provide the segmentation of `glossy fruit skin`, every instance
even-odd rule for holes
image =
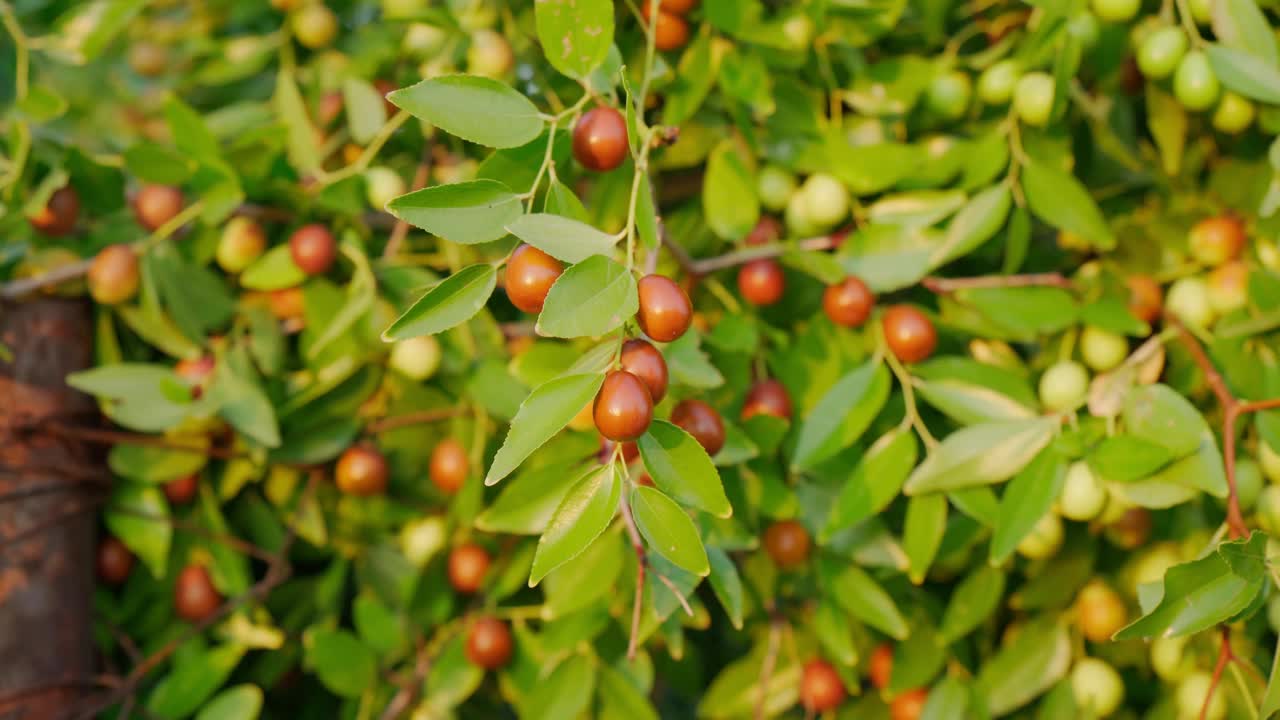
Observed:
[[[331,232],[323,224],[313,223],[301,227],[294,231],[289,240],[290,253],[294,263],[308,275],[319,275],[329,271],[337,257],[337,243]]]
[[[875,302],[875,296],[862,280],[855,276],[848,276],[839,284],[828,286],[823,292],[823,309],[827,317],[835,324],[850,328],[861,327],[869,318]]]
[[[639,378],[649,390],[654,404],[658,403],[664,398],[667,391],[669,378],[667,365],[661,352],[649,342],[642,339],[631,339],[623,344],[619,358],[621,368]]]
[[[514,65],[514,56],[510,43],[501,33],[488,29],[480,29],[473,34],[466,54],[468,73],[498,79],[505,77],[511,70]]]
[[[1055,88],[1053,78],[1049,74],[1037,71],[1025,74],[1019,79],[1014,92],[1014,108],[1022,123],[1033,126],[1045,126],[1050,119],[1054,100]]]
[[[928,691],[923,688],[917,688],[900,693],[890,702],[890,720],[917,720],[921,716],[928,697]]]
[[[1220,687],[1214,690],[1210,698],[1209,692],[1215,687],[1209,672],[1199,671],[1189,675],[1180,682],[1176,690],[1177,720],[1225,720],[1227,713],[1227,704],[1224,690]]]
[[[952,70],[936,76],[926,90],[925,103],[928,109],[945,120],[956,120],[965,114],[972,96],[972,81],[966,73],[958,70]]]
[[[146,229],[153,231],[168,222],[182,210],[184,199],[181,191],[176,187],[161,185],[145,185],[137,192],[132,203],[135,217],[140,225]]]
[[[214,586],[208,570],[202,565],[193,565],[183,567],[176,580],[174,591],[174,608],[179,617],[193,623],[199,622],[213,615],[223,603],[223,597]]]
[[[77,222],[80,210],[80,200],[77,192],[72,186],[68,185],[53,192],[44,208],[34,215],[28,216],[28,220],[36,231],[48,237],[59,237],[67,235],[73,231]]]
[[[868,673],[871,684],[881,691],[888,687],[892,676],[894,650],[892,645],[888,643],[882,643],[875,648],[870,658]]]
[[[444,493],[451,494],[457,492],[464,484],[469,473],[469,462],[465,448],[457,439],[450,437],[440,441],[432,451],[429,464],[429,476],[433,484]]]
[[[136,560],[133,554],[117,537],[107,536],[102,539],[97,549],[96,566],[97,575],[100,581],[107,585],[118,586],[126,581]]]
[[[803,666],[800,693],[800,702],[808,713],[820,713],[836,709],[846,698],[846,690],[842,680],[833,666],[824,660],[814,658]]]
[[[1215,316],[1210,298],[1208,284],[1200,277],[1191,276],[1178,279],[1170,287],[1165,299],[1165,304],[1168,312],[1183,322],[1194,327],[1206,328],[1213,323]]]
[[[1096,658],[1086,657],[1078,660],[1070,675],[1070,680],[1077,707],[1083,711],[1089,711],[1091,717],[1104,718],[1115,712],[1120,706],[1124,698],[1124,687],[1122,679],[1115,669],[1105,662]]]
[[[978,96],[983,103],[994,106],[1006,105],[1012,98],[1019,78],[1021,74],[1021,68],[1017,61],[1010,59],[1004,59],[993,64],[985,70],[979,77],[977,88]]]
[[[1204,111],[1212,107],[1218,99],[1221,89],[1221,85],[1206,56],[1202,51],[1192,50],[1183,57],[1174,75],[1174,94],[1182,105],[1191,111]]]
[[[1253,122],[1256,115],[1255,105],[1249,100],[1229,90],[1224,90],[1211,119],[1213,127],[1220,132],[1227,134],[1238,134],[1247,129]]]
[[[628,155],[629,150],[627,129],[625,119],[619,111],[611,107],[599,106],[587,111],[580,117],[573,130],[572,146],[575,159],[586,168],[598,172],[607,172],[620,166]]]
[[[1127,339],[1122,335],[1093,326],[1086,326],[1081,336],[1081,354],[1087,366],[1097,372],[1104,372],[1112,369],[1119,365],[1128,355],[1129,348]]]
[[[544,302],[551,287],[564,271],[564,267],[562,263],[539,249],[523,243],[511,255],[508,261],[505,274],[505,289],[512,304],[523,312],[530,313],[541,313]]]
[[[741,412],[741,419],[745,421],[756,415],[769,415],[790,421],[792,414],[792,404],[788,392],[782,383],[773,379],[766,379],[758,382],[747,392]]]
[[[1141,0],[1092,0],[1091,7],[1094,13],[1103,21],[1113,23],[1124,23],[1132,19],[1138,12],[1141,6]]]
[[[332,43],[338,31],[338,20],[335,14],[322,3],[311,3],[295,11],[291,17],[291,24],[294,35],[300,44],[309,49],[317,49],[326,47]]]
[[[198,491],[198,475],[193,474],[164,483],[163,491],[168,501],[173,505],[184,505],[190,503],[195,497]]]
[[[766,529],[763,539],[764,548],[776,565],[782,569],[793,569],[803,566],[808,559],[811,542],[809,534],[802,524],[794,520],[783,520],[774,523]]]
[[[666,276],[651,274],[641,278],[638,284],[639,310],[637,314],[637,321],[642,331],[653,340],[660,342],[671,342],[682,336],[688,329],[692,320],[692,307],[688,296],[680,286]]]
[[[1150,276],[1138,274],[1129,276],[1126,280],[1126,285],[1129,291],[1128,308],[1133,315],[1144,322],[1153,323],[1159,318],[1163,303],[1163,293],[1158,283]]]
[[[687,44],[690,32],[688,22],[679,15],[668,11],[664,4],[660,9],[654,26],[655,48],[661,51],[669,51],[678,49]],[[651,12],[650,3],[646,2],[641,6],[642,14],[648,22],[651,18]]]
[[[487,670],[494,670],[507,664],[511,658],[513,646],[510,630],[504,622],[496,618],[486,616],[478,618],[472,623],[468,633],[465,648],[465,655],[472,664]]]
[[[231,274],[238,274],[244,270],[262,255],[266,247],[267,239],[264,230],[255,220],[245,217],[235,217],[228,221],[224,228],[215,251],[215,260],[222,269]]]
[[[1084,404],[1088,390],[1089,378],[1087,370],[1079,363],[1072,361],[1063,361],[1050,366],[1041,377],[1038,388],[1040,401],[1047,410],[1058,412],[1072,411]]]
[[[128,300],[136,294],[140,283],[139,263],[136,255],[132,248],[122,243],[106,247],[97,254],[91,264],[87,274],[87,280],[90,294],[96,302],[106,305],[115,305]]]
[[[1095,475],[1085,461],[1072,462],[1068,468],[1059,501],[1059,506],[1062,516],[1070,520],[1087,521],[1096,518],[1106,507],[1108,500],[1108,492],[1106,487]]]
[[[915,363],[923,361],[932,355],[937,345],[937,334],[932,322],[925,314],[916,308],[908,305],[897,305],[887,309],[882,318],[882,325],[886,341],[890,349],[899,360],[906,363]]]
[[[1220,315],[1244,308],[1248,302],[1249,269],[1243,261],[1235,260],[1220,265],[1208,274],[1207,283],[1210,305],[1214,312]]]
[[[335,481],[338,488],[343,493],[360,496],[369,496],[379,494],[385,491],[389,474],[389,468],[385,457],[375,447],[364,445],[356,445],[345,450],[338,460],[335,470]]]
[[[642,380],[626,371],[618,370],[607,375],[595,400],[593,415],[597,429],[606,438],[616,442],[636,439],[645,432],[651,423],[653,415],[653,403],[649,389]]]
[[[661,10],[683,16],[690,12],[694,8],[698,5],[699,0],[663,0],[661,4]]]
[[[737,282],[740,293],[747,302],[756,306],[767,306],[778,302],[784,294],[786,285],[785,275],[779,263],[770,257],[747,262],[740,267],[737,278]]]
[[[1018,553],[1031,560],[1037,560],[1051,557],[1060,549],[1064,536],[1063,525],[1059,516],[1051,512],[1041,518],[1030,533],[1021,540],[1016,547]]]
[[[671,414],[670,421],[690,434],[702,446],[709,456],[715,456],[723,447],[726,439],[723,421],[718,411],[710,405],[698,399],[688,398],[677,404]]]
[[[412,380],[421,382],[433,377],[441,364],[442,352],[439,341],[433,336],[421,336],[398,341],[393,345],[388,361],[388,365]]]
[[[451,584],[455,591],[465,594],[473,594],[479,591],[482,587],[491,562],[489,554],[484,548],[478,545],[469,543],[460,545],[453,549],[448,559],[448,576]]]
[[[774,212],[782,211],[798,187],[798,183],[794,174],[776,165],[766,165],[757,176],[757,194],[763,207]]]
[[[1164,79],[1175,71],[1186,52],[1189,44],[1186,34],[1180,27],[1169,26],[1154,30],[1144,38],[1138,51],[1136,59],[1139,68],[1145,77],[1155,79]]]
[[[1188,237],[1188,245],[1191,256],[1200,263],[1211,266],[1217,266],[1236,259],[1240,256],[1246,243],[1245,231],[1242,223],[1238,218],[1228,215],[1222,215],[1201,220],[1191,230]]]

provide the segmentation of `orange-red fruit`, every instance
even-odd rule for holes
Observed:
[[[689,32],[688,22],[679,15],[668,11],[664,4],[658,12],[654,27],[655,41],[655,46],[658,50],[667,51],[677,49],[684,46],[688,42]],[[645,2],[642,6],[642,14],[647,21],[651,20],[652,10],[649,3]]]
[[[878,689],[883,690],[889,686],[892,673],[894,651],[892,645],[883,642],[874,649],[869,662],[869,677],[873,685]]]
[[[779,240],[783,234],[783,226],[774,216],[763,215],[745,238],[745,245],[752,246],[765,244]]]
[[[505,287],[509,298],[513,305],[522,311],[529,313],[539,313],[552,286],[564,271],[564,267],[562,263],[546,253],[530,245],[522,244],[513,252],[508,261],[505,274]]]
[[[1160,315],[1163,302],[1163,293],[1158,283],[1151,276],[1140,274],[1128,276],[1126,282],[1129,292],[1129,309],[1134,316],[1147,323],[1154,323]]]
[[[506,624],[497,618],[487,616],[478,618],[472,623],[466,640],[465,653],[467,658],[472,664],[487,670],[494,670],[507,664],[512,654],[512,641],[511,634]]]
[[[370,446],[358,445],[349,448],[340,456],[335,471],[335,482],[340,491],[348,494],[366,496],[382,493],[387,485],[389,470],[385,457],[376,449]]]
[[[628,139],[625,119],[621,113],[612,107],[600,106],[589,110],[580,117],[573,131],[573,153],[578,162],[588,169],[599,172],[611,171],[621,165],[628,153]]]
[[[161,185],[148,185],[142,187],[135,196],[133,206],[135,216],[140,225],[148,230],[154,230],[168,222],[182,210],[183,202],[182,192],[176,187]]]
[[[836,708],[845,700],[846,692],[843,682],[832,665],[820,659],[815,659],[805,664],[802,675],[800,695],[801,705],[810,713],[822,713]]]
[[[833,323],[852,328],[862,326],[870,316],[876,298],[865,283],[855,276],[849,276],[840,283],[829,286],[825,289],[823,297],[823,308],[826,315]]]
[[[638,377],[620,369],[607,375],[594,403],[593,416],[598,431],[606,438],[615,441],[635,440],[645,432],[651,423],[653,414],[653,401],[648,388]]]
[[[776,522],[765,530],[764,547],[777,566],[784,569],[791,569],[803,565],[808,559],[810,548],[810,539],[809,534],[802,524],[794,520],[785,520]]]
[[[908,363],[920,362],[931,356],[937,346],[937,335],[933,324],[925,314],[912,306],[904,305],[896,305],[887,310],[882,319],[884,334],[890,349],[899,360]]]
[[[115,244],[102,249],[94,258],[87,273],[87,283],[90,294],[99,304],[110,305],[119,304],[133,297],[138,290],[140,279],[139,265],[137,257],[132,248],[124,244]]]
[[[1189,236],[1189,248],[1193,257],[1203,263],[1216,266],[1239,257],[1245,245],[1245,232],[1241,219],[1228,215],[1223,215],[1202,220],[1193,227]]]
[[[174,591],[174,604],[177,615],[190,622],[199,622],[211,616],[223,602],[223,598],[214,586],[206,568],[201,565],[188,565],[182,569],[177,578]]]
[[[456,492],[462,487],[466,480],[469,472],[469,464],[466,450],[460,442],[453,438],[446,438],[438,443],[433,450],[430,458],[429,469],[429,475],[433,484],[444,493],[451,494]]]
[[[181,378],[192,384],[202,383],[210,377],[215,367],[215,358],[211,355],[203,355],[194,359],[181,359],[174,365],[174,372]]]
[[[310,275],[323,274],[331,267],[337,256],[336,240],[330,231],[323,224],[313,223],[301,227],[294,231],[289,240],[290,254],[295,264],[306,273]]]
[[[472,544],[464,544],[457,547],[451,552],[448,562],[448,575],[452,586],[458,593],[471,594],[480,590],[483,585],[490,563],[490,557],[487,551],[478,545]]]
[[[781,299],[785,290],[785,276],[779,263],[775,259],[767,258],[750,261],[740,267],[737,280],[739,290],[745,300],[753,305],[760,306],[772,305]]]
[[[101,542],[98,548],[96,564],[97,574],[102,582],[111,585],[120,585],[126,580],[134,564],[134,555],[120,540],[112,536],[106,536]]]
[[[756,415],[769,415],[790,421],[792,410],[791,402],[786,388],[779,381],[772,379],[767,379],[758,382],[751,388],[746,397],[741,413],[741,417],[744,421]]]
[[[639,310],[637,314],[637,320],[643,332],[652,339],[661,342],[671,342],[682,336],[690,326],[692,319],[692,307],[687,294],[671,279],[662,275],[652,274],[642,278],[638,284]]]
[[[58,189],[52,193],[46,205],[35,214],[27,218],[34,229],[46,236],[55,237],[66,235],[74,229],[77,221],[80,209],[80,203],[78,195],[74,188],[69,185]]]
[[[661,352],[649,342],[642,339],[632,339],[623,344],[620,356],[621,369],[637,376],[648,388],[655,405],[665,397],[668,385],[668,369]]]
[[[318,104],[317,117],[318,125],[323,128],[327,127],[335,121],[342,112],[344,107],[344,100],[343,95],[340,91],[334,90],[326,93],[322,96]]]
[[[184,505],[193,501],[198,489],[198,475],[193,474],[164,483],[163,489],[165,496],[172,505]]]
[[[670,421],[690,434],[705,450],[708,454],[713,456],[721,450],[725,442],[725,429],[721,416],[712,406],[700,400],[691,398],[683,400],[673,409]]]
[[[921,716],[928,697],[928,691],[923,688],[917,688],[897,695],[890,704],[890,714],[891,720],[917,720]]]
[[[698,0],[664,0],[661,4],[661,10],[683,16],[692,10],[698,4]]]
[[[284,320],[289,320],[303,317],[305,308],[305,299],[302,291],[298,286],[271,291],[268,297],[268,302],[270,310],[277,319]]]

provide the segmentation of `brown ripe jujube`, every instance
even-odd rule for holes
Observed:
[[[692,10],[698,4],[698,0],[663,0],[660,7],[663,11],[672,13],[683,16]]]
[[[564,267],[562,263],[546,253],[530,245],[522,244],[511,254],[506,266],[505,277],[505,289],[512,304],[520,310],[529,313],[539,313],[552,286],[564,271]]]
[[[599,172],[607,172],[620,166],[628,154],[628,139],[625,118],[613,107],[601,106],[589,110],[580,117],[573,130],[572,146],[575,159],[587,169]]]
[[[313,223],[301,227],[294,231],[289,240],[290,253],[294,263],[308,275],[319,275],[327,271],[333,264],[337,256],[337,245],[334,236],[323,224]]]
[[[725,441],[725,431],[723,421],[719,413],[707,403],[697,399],[690,398],[680,401],[672,411],[670,421],[683,429],[699,442],[709,455],[713,456],[721,450]]]
[[[638,284],[639,310],[637,314],[637,321],[644,333],[654,340],[661,342],[671,342],[682,336],[688,329],[692,320],[692,308],[688,295],[671,279],[662,275],[653,274],[642,277]]]
[[[200,622],[213,614],[223,602],[223,597],[214,586],[208,571],[204,566],[192,564],[184,567],[177,577],[174,588],[174,606],[178,616],[190,622]]]
[[[481,589],[491,561],[488,553],[483,547],[473,544],[463,544],[453,549],[448,559],[448,575],[451,585],[457,592],[465,594],[473,594]]]
[[[1129,291],[1128,308],[1133,315],[1144,322],[1152,323],[1160,317],[1163,301],[1163,294],[1159,284],[1150,275],[1137,274],[1126,277],[1126,284]]]
[[[636,376],[648,387],[655,405],[665,397],[668,385],[668,368],[661,352],[650,343],[642,339],[631,339],[624,343],[621,350],[619,363],[622,369]]]
[[[741,419],[745,421],[756,415],[769,415],[787,420],[791,418],[792,408],[789,394],[786,389],[779,381],[772,379],[758,381],[747,393],[741,412]]]
[[[781,299],[785,290],[785,275],[779,263],[771,257],[749,261],[740,267],[737,278],[738,288],[744,299],[752,305],[761,306],[772,305]]]
[[[928,697],[928,690],[920,687],[898,694],[890,704],[890,720],[917,720],[921,716]]]
[[[796,520],[783,520],[774,523],[766,529],[763,542],[766,551],[778,567],[785,569],[792,569],[803,565],[807,560],[810,549],[810,539],[808,531]]]
[[[826,287],[823,297],[823,309],[828,318],[834,323],[845,327],[854,328],[863,325],[869,317],[874,306],[875,296],[865,284],[857,276],[848,276],[840,283]]]
[[[646,431],[652,421],[653,411],[653,401],[648,388],[639,378],[626,371],[618,370],[607,375],[597,395],[593,409],[593,417],[598,430],[605,438],[615,441],[635,440]]]
[[[894,650],[890,643],[882,643],[875,648],[870,658],[868,672],[871,683],[878,689],[882,690],[888,687],[892,675]]]
[[[665,7],[659,8],[654,26],[655,46],[658,50],[665,51],[674,50],[682,47],[688,42],[689,34],[689,26],[687,21],[679,15],[668,11]],[[646,22],[651,20],[652,10],[647,0],[642,6],[641,10]]]
[[[28,216],[28,220],[34,229],[46,236],[53,237],[63,236],[74,230],[80,210],[80,202],[78,194],[72,186],[68,185],[52,192],[45,206],[36,213]]]
[[[487,670],[494,670],[507,664],[512,654],[512,640],[510,631],[504,622],[494,617],[486,616],[474,619],[468,632],[465,648],[465,655],[472,664]]]
[[[429,465],[429,476],[433,484],[443,492],[450,494],[457,492],[464,484],[469,472],[469,464],[466,450],[460,442],[453,438],[445,438],[436,445],[431,454]]]
[[[192,474],[164,483],[163,490],[166,498],[173,505],[184,505],[190,503],[194,498],[198,489],[198,475]]]
[[[124,244],[115,244],[102,249],[94,258],[87,273],[87,281],[90,294],[96,302],[106,305],[113,305],[121,303],[133,297],[138,290],[140,279],[138,258],[132,248]]]
[[[104,583],[110,585],[120,585],[126,580],[134,564],[134,555],[119,539],[113,536],[107,536],[102,539],[97,551],[96,568],[98,578]]]
[[[833,666],[824,660],[814,659],[804,665],[801,682],[800,701],[805,710],[812,714],[822,713],[835,709],[844,701],[846,694],[844,683]]]
[[[932,322],[923,312],[909,305],[898,305],[887,309],[882,318],[882,324],[886,341],[890,349],[899,360],[906,363],[918,363],[931,356],[937,345],[937,334]]]
[[[335,468],[335,482],[339,490],[346,494],[366,496],[382,493],[386,488],[389,472],[387,461],[380,451],[369,445],[357,445],[347,449],[340,457]]]
[[[139,190],[133,199],[133,210],[138,223],[148,230],[155,230],[169,221],[181,212],[183,205],[183,194],[177,187],[162,185],[146,185]]]

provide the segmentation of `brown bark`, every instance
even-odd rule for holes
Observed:
[[[85,304],[68,300],[42,299],[0,306],[0,342],[12,357],[0,360],[0,699],[0,720],[51,718],[68,711],[81,697],[93,671],[91,596],[93,588],[94,518],[84,477],[93,475],[90,454],[81,442],[40,431],[41,423],[94,415],[93,401],[65,386],[65,375],[89,366],[91,358],[91,321]]]

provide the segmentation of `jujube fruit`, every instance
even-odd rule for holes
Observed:
[[[1129,294],[1128,308],[1133,315],[1144,322],[1152,323],[1159,318],[1163,303],[1163,293],[1158,283],[1148,275],[1134,274],[1125,279]]]
[[[80,212],[80,202],[78,194],[72,186],[68,185],[53,191],[43,208],[33,215],[27,217],[33,228],[45,236],[56,237],[67,235],[74,230]]]
[[[656,20],[653,19],[650,3],[646,1],[642,6],[642,14],[647,22],[652,21],[654,25],[653,29],[656,49],[663,51],[674,50],[684,46],[688,42],[689,34],[688,22],[682,16],[667,11],[665,5],[659,9]]]
[[[1223,687],[1217,686],[1209,672],[1199,671],[1189,675],[1180,682],[1176,690],[1177,720],[1224,720],[1227,716],[1227,703]]]
[[[779,381],[772,379],[766,379],[758,382],[749,390],[745,398],[741,413],[741,417],[744,421],[756,415],[769,415],[787,420],[791,419],[792,407],[790,397],[785,387]]]
[[[448,575],[451,585],[458,593],[471,594],[481,590],[491,562],[489,554],[484,548],[478,545],[469,543],[461,545],[453,549],[448,559]]]
[[[1122,335],[1094,326],[1086,326],[1081,335],[1081,355],[1087,365],[1093,370],[1099,372],[1104,372],[1112,369],[1119,365],[1127,357],[1129,348],[1127,339]]]
[[[539,313],[552,286],[564,271],[564,267],[562,263],[546,253],[530,245],[522,244],[511,254],[506,266],[505,277],[505,288],[509,299],[516,308],[527,313]]]
[[[1163,79],[1175,71],[1187,50],[1188,42],[1185,32],[1180,27],[1170,26],[1156,29],[1144,38],[1138,51],[1136,61],[1139,68],[1146,77],[1156,79]]]
[[[1062,361],[1049,367],[1041,377],[1038,388],[1042,405],[1050,411],[1061,412],[1074,410],[1084,404],[1088,390],[1089,378],[1087,370],[1079,363],[1072,361]]]
[[[698,0],[662,0],[661,5],[661,10],[682,16],[685,15],[698,5]]]
[[[505,77],[513,67],[515,58],[510,43],[501,33],[485,28],[473,33],[466,55],[468,73],[498,79]]]
[[[977,89],[980,100],[989,105],[1005,105],[1011,100],[1022,70],[1016,60],[1006,59],[997,62],[988,67],[979,77]]]
[[[332,43],[338,31],[338,20],[335,14],[321,2],[314,2],[300,8],[291,15],[291,25],[294,35],[300,44],[309,49],[317,49],[325,47]]]
[[[1053,555],[1060,549],[1064,538],[1064,531],[1062,522],[1059,516],[1050,512],[1044,515],[1027,535],[1017,544],[1016,549],[1018,553],[1029,559],[1034,560],[1044,559]]]
[[[162,74],[168,65],[168,53],[165,47],[157,43],[145,41],[136,41],[129,47],[128,58],[129,64],[132,70],[139,75],[146,77],[153,77]]]
[[[890,703],[890,720],[917,720],[921,716],[928,697],[928,691],[923,688],[908,690],[896,695]]]
[[[587,169],[599,172],[607,172],[620,166],[628,155],[628,139],[626,122],[622,114],[612,107],[600,106],[587,111],[580,117],[573,130],[572,143],[574,158]]]
[[[244,270],[262,255],[266,247],[267,241],[265,233],[262,228],[255,220],[245,217],[235,217],[230,220],[224,228],[215,251],[215,258],[219,266],[228,273],[236,274]]]
[[[168,501],[174,505],[184,505],[190,503],[198,492],[198,475],[192,474],[164,483],[163,491]]]
[[[1211,118],[1211,122],[1214,129],[1227,134],[1238,134],[1247,129],[1253,122],[1256,115],[1256,108],[1250,100],[1230,91],[1223,91],[1217,107]]]
[[[1217,266],[1239,257],[1244,248],[1246,239],[1243,224],[1238,218],[1228,215],[1222,215],[1201,220],[1191,230],[1188,237],[1189,251],[1193,258],[1206,265]]]
[[[796,191],[798,183],[795,175],[777,165],[766,165],[760,172],[757,178],[757,194],[763,207],[770,211],[777,212],[783,210],[792,196]]]
[[[385,209],[390,202],[405,193],[407,188],[404,178],[393,169],[383,166],[376,166],[367,169],[364,174],[366,195],[370,207],[379,210]]]
[[[132,248],[123,244],[115,244],[102,249],[94,258],[87,273],[87,281],[90,294],[96,302],[106,305],[113,305],[121,303],[133,297],[137,292],[140,280],[139,263],[136,255]]]
[[[892,674],[894,650],[890,643],[882,643],[875,648],[870,658],[868,672],[871,683],[879,690],[883,690],[889,686]]]
[[[469,473],[469,463],[466,450],[460,442],[453,438],[444,438],[432,449],[429,465],[429,476],[433,484],[443,492],[451,494],[461,489]]]
[[[933,324],[925,314],[912,306],[898,305],[888,309],[881,318],[885,338],[889,348],[898,359],[906,363],[918,363],[931,356],[937,345],[937,335]]]
[[[103,538],[97,549],[96,568],[98,578],[104,583],[111,585],[120,585],[126,580],[133,566],[135,558],[132,552],[117,538],[113,536],[108,536]]]
[[[1078,461],[1071,464],[1068,468],[1059,500],[1060,513],[1069,520],[1086,521],[1096,518],[1104,509],[1108,500],[1108,492],[1106,487],[1095,475],[1086,462]]]
[[[597,395],[593,409],[593,415],[597,429],[605,438],[615,441],[633,440],[641,436],[651,424],[653,413],[653,401],[648,388],[639,378],[623,370],[617,370],[607,375]]]
[[[772,216],[763,215],[744,239],[745,244],[749,246],[761,245],[777,241],[783,237],[784,230],[780,222]]]
[[[668,385],[668,368],[661,352],[649,342],[642,339],[631,339],[624,343],[621,350],[619,361],[621,369],[627,371],[641,380],[649,390],[654,404],[659,403],[665,396]]]
[[[1180,103],[1189,110],[1200,111],[1209,109],[1217,100],[1222,87],[1205,53],[1199,50],[1192,50],[1184,55],[1175,72],[1173,82],[1175,95]]]
[[[740,267],[737,278],[738,288],[744,299],[752,305],[761,306],[772,305],[781,299],[785,290],[785,276],[781,267],[776,260],[768,258],[749,261]]]
[[[133,210],[138,223],[147,230],[153,231],[170,221],[181,212],[184,200],[182,193],[178,188],[165,185],[146,185],[139,190],[133,200]]]
[[[855,276],[848,276],[842,282],[826,287],[823,296],[823,308],[826,315],[834,323],[848,328],[860,327],[869,318],[875,302],[875,296],[862,280]]]
[[[1145,544],[1151,534],[1152,520],[1150,511],[1141,507],[1129,507],[1122,512],[1116,520],[1112,522],[1106,527],[1105,535],[1108,540],[1119,547],[1132,550]]]
[[[367,496],[381,493],[386,489],[389,472],[387,461],[381,452],[371,446],[357,445],[347,449],[340,457],[335,468],[335,482],[339,490],[347,494],[362,496]]]
[[[466,657],[472,664],[487,670],[494,670],[507,664],[512,654],[512,640],[510,631],[505,623],[497,618],[485,616],[473,621],[467,635],[465,650]]]
[[[954,120],[963,116],[969,104],[972,94],[972,81],[965,72],[957,70],[951,70],[935,77],[928,86],[925,96],[925,105],[934,113],[945,120]]]
[[[183,568],[177,577],[174,588],[174,607],[179,617],[193,623],[202,621],[214,614],[222,604],[223,598],[214,585],[207,569],[202,565],[192,564]]]
[[[1099,643],[1106,642],[1127,623],[1128,617],[1124,603],[1117,592],[1100,580],[1092,580],[1080,590],[1077,596],[1075,606],[1077,624],[1083,635],[1092,642]]]
[[[823,230],[829,229],[846,218],[851,210],[848,190],[840,180],[832,175],[824,173],[816,173],[806,179],[797,192],[802,204],[803,215],[810,223]]]
[[[1141,0],[1092,0],[1091,6],[1095,14],[1105,22],[1114,23],[1122,23],[1131,20],[1138,12],[1141,6]]]
[[[1118,672],[1107,663],[1096,658],[1085,657],[1078,660],[1071,673],[1070,679],[1072,691],[1078,708],[1089,713],[1091,717],[1104,718],[1115,712],[1120,706],[1124,697],[1124,689],[1123,682]]]
[[[1055,92],[1055,84],[1052,76],[1044,72],[1037,71],[1024,74],[1016,83],[1013,100],[1015,113],[1023,123],[1033,126],[1043,126],[1047,124],[1051,116]]]
[[[297,320],[303,317],[305,309],[305,297],[300,287],[291,287],[269,292],[268,298],[268,306],[273,316],[280,320]]]
[[[688,329],[692,320],[692,307],[687,294],[671,279],[662,275],[653,274],[642,277],[638,284],[639,309],[637,315],[637,321],[642,331],[651,339],[661,342],[671,342],[682,336]]]
[[[805,710],[812,714],[827,712],[836,708],[843,702],[846,696],[846,690],[842,679],[831,664],[821,659],[814,659],[805,664],[802,673],[800,693],[800,701]]]
[[[704,401],[692,398],[688,398],[678,403],[671,413],[670,421],[690,434],[704,449],[712,457],[721,450],[725,442],[725,430],[723,421],[718,411]]]
[[[766,529],[764,536],[764,548],[777,566],[784,569],[791,569],[801,566],[807,561],[811,545],[809,532],[796,520],[783,520],[774,523]]]
[[[337,256],[337,243],[331,232],[323,224],[313,223],[301,227],[294,231],[289,240],[290,255],[297,266],[309,275],[317,275],[325,273],[333,264]]]
[[[419,336],[398,341],[393,345],[388,360],[388,365],[410,379],[421,382],[433,376],[440,366],[442,355],[441,345],[435,336]]]
[[[1165,298],[1165,306],[1168,312],[1183,322],[1194,327],[1205,328],[1212,324],[1215,316],[1210,298],[1210,294],[1207,282],[1200,277],[1191,276],[1178,279],[1171,285]]]
[[[1244,308],[1248,302],[1249,269],[1243,261],[1235,260],[1223,264],[1211,271],[1207,278],[1208,296],[1212,310],[1218,314],[1226,314]]]

